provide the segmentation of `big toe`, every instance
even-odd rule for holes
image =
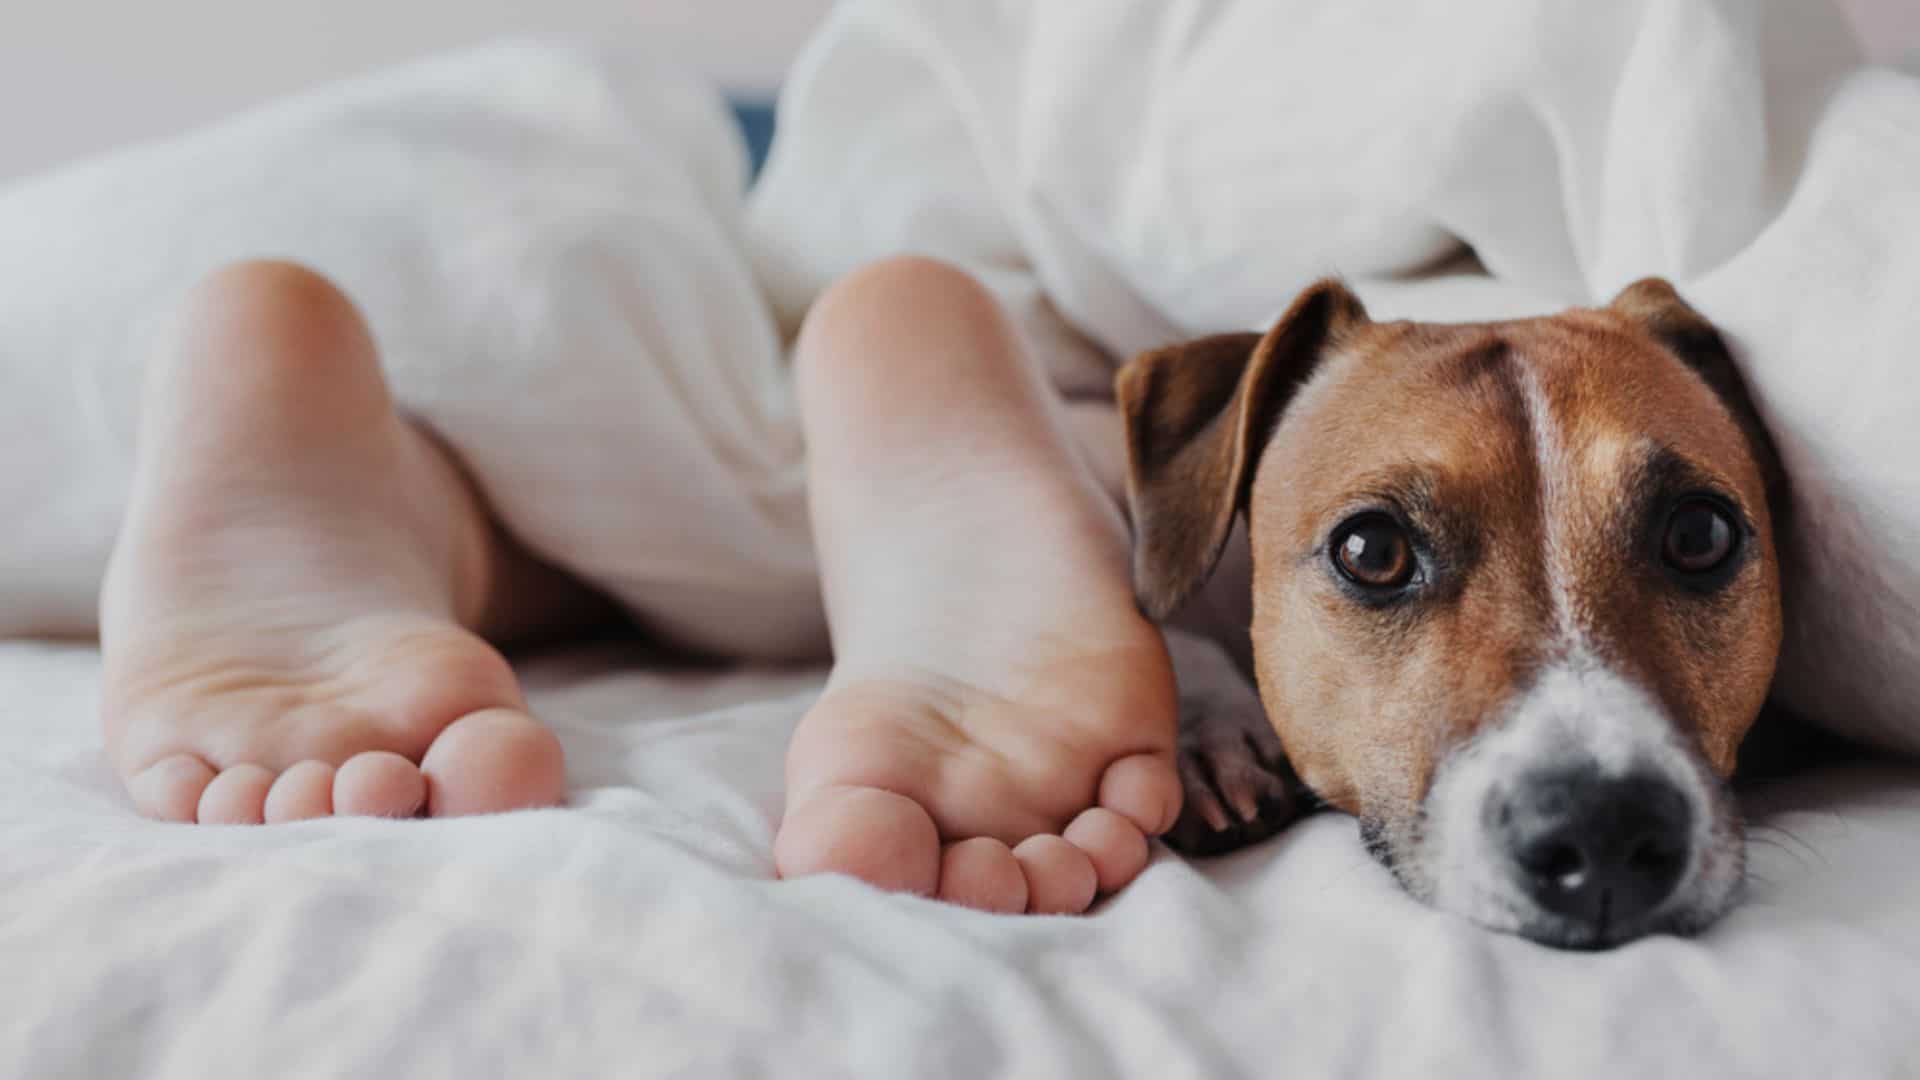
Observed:
[[[823,873],[846,873],[884,890],[933,895],[938,885],[941,866],[940,837],[932,818],[920,804],[900,794],[872,787],[835,786],[816,791],[788,810],[776,836],[774,851],[776,867],[783,879]]]
[[[428,814],[437,817],[490,813],[557,805],[564,799],[566,787],[564,753],[557,737],[528,714],[505,708],[492,708],[469,714],[449,725],[436,737],[420,764],[425,777]]]

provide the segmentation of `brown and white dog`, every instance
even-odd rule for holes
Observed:
[[[1222,335],[1136,357],[1117,380],[1127,431],[1136,584],[1144,609],[1163,620],[1207,579],[1240,515],[1250,538],[1252,659],[1258,703],[1220,657],[1170,633],[1183,688],[1182,768],[1190,803],[1171,840],[1191,850],[1222,850],[1273,832],[1314,797],[1358,817],[1365,842],[1414,896],[1483,924],[1557,945],[1600,948],[1652,932],[1700,929],[1731,905],[1743,876],[1744,836],[1728,786],[1737,750],[1767,696],[1783,629],[1774,513],[1786,503],[1777,459],[1719,334],[1662,280],[1631,285],[1609,307],[1525,320],[1471,324],[1376,323],[1338,281],[1310,287],[1268,333]]]

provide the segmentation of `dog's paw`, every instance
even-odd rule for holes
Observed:
[[[1178,851],[1201,855],[1225,853],[1268,838],[1318,805],[1291,767],[1254,688],[1216,643],[1167,627],[1166,640],[1180,689],[1181,724],[1177,763],[1185,794],[1182,814],[1163,839]]]
[[[1314,807],[1315,802],[1288,762],[1263,710],[1255,708],[1213,709],[1184,717],[1178,751],[1178,768],[1186,798],[1181,815],[1164,839],[1177,850],[1196,855],[1222,854],[1267,839]]]

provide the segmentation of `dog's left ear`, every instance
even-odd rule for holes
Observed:
[[[1628,285],[1609,305],[1609,309],[1630,318],[1704,380],[1742,428],[1765,482],[1770,510],[1776,518],[1786,512],[1786,478],[1773,442],[1762,422],[1743,379],[1722,336],[1706,318],[1686,303],[1667,280],[1651,276]]]
[[[1141,606],[1152,618],[1164,618],[1208,578],[1250,490],[1254,466],[1282,409],[1337,335],[1368,321],[1363,306],[1343,284],[1330,278],[1307,288],[1267,334],[1224,334],[1141,354],[1123,367],[1116,379],[1117,396],[1124,417],[1129,461],[1127,484],[1134,529],[1134,583]]]

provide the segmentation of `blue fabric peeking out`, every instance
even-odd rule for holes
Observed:
[[[732,100],[730,104],[747,144],[751,165],[751,176],[757,177],[765,161],[774,134],[775,120],[775,110],[772,102]]]

